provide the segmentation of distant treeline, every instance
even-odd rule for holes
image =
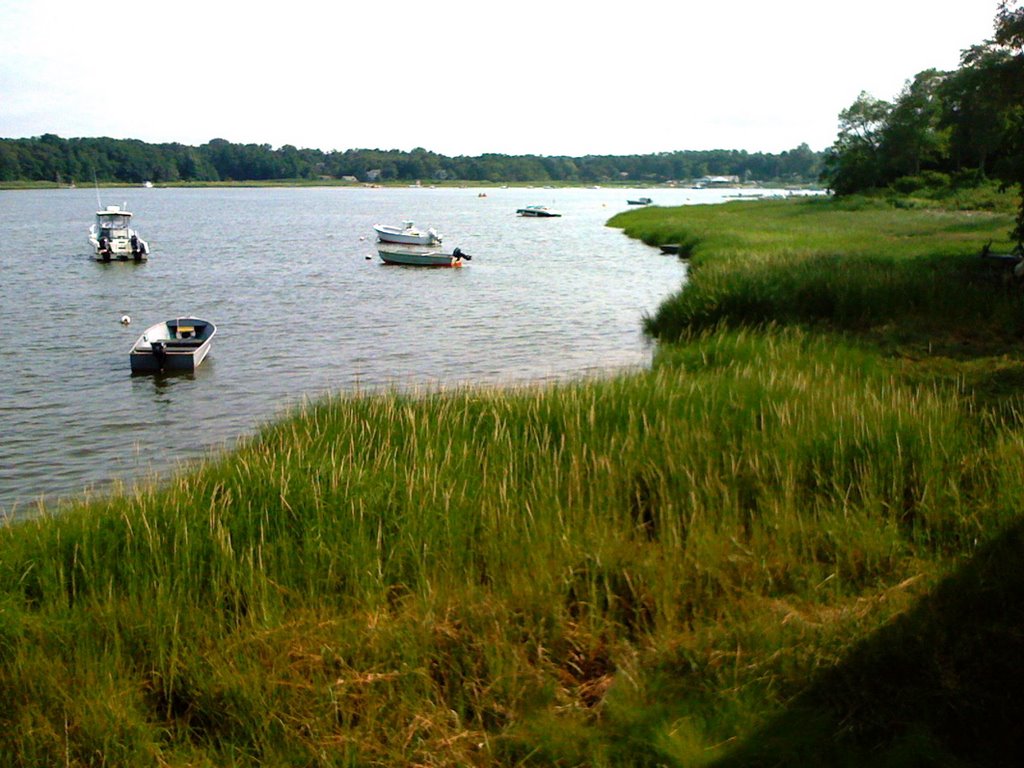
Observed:
[[[733,150],[681,151],[619,156],[590,155],[582,157],[490,154],[449,157],[418,148],[411,151],[360,149],[327,152],[286,145],[276,149],[266,144],[235,144],[219,138],[197,147],[178,144],[151,144],[140,141],[106,138],[62,138],[50,133],[38,137],[0,140],[0,181],[111,182],[135,183],[350,179],[362,182],[430,180],[434,181],[457,180],[476,182],[572,182],[599,183],[615,181],[660,182],[726,175],[749,181],[816,181],[822,167],[823,153],[813,151],[805,144],[777,154]]]

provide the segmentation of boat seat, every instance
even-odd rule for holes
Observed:
[[[194,338],[189,338],[187,339],[170,339],[165,342],[165,346],[169,348],[182,348],[197,347],[202,345],[203,341],[202,339]]]

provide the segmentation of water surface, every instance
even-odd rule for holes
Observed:
[[[126,203],[153,252],[148,263],[96,263],[85,238],[98,203],[95,189],[0,192],[0,217],[5,235],[0,242],[0,511],[17,516],[29,512],[41,498],[49,504],[91,488],[102,491],[113,479],[133,480],[230,444],[304,398],[388,386],[449,386],[465,382],[496,384],[571,378],[613,368],[648,364],[652,350],[641,334],[641,318],[684,282],[685,264],[603,225],[641,193],[664,205],[721,201],[723,192],[683,190],[557,189],[471,189],[355,188],[151,189],[100,190],[103,205]],[[194,375],[131,376],[127,351],[146,326],[187,313],[211,320],[219,326],[210,356]],[[374,252],[372,224],[409,220],[441,231],[446,248],[458,246],[474,257],[464,268],[432,270],[382,265]],[[563,211],[561,219],[528,219],[515,216],[518,206],[544,204]]]

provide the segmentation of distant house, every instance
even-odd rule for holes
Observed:
[[[341,177],[341,180],[347,182],[354,182],[352,183],[358,182],[358,179],[354,176],[350,175],[346,175]]]
[[[704,176],[696,180],[695,183],[697,186],[708,187],[729,187],[738,185],[741,181],[738,175],[722,175],[720,176]]]
[[[374,169],[366,171],[365,176],[365,180],[373,182],[379,180],[382,173],[382,169]]]

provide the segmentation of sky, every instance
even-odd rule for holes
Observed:
[[[232,142],[333,150],[365,148],[408,150],[418,147],[451,156],[489,153],[584,156],[729,149],[778,153],[805,143],[820,151],[835,141],[839,113],[864,92],[891,101],[913,75],[928,68],[956,69],[961,50],[991,37],[998,0],[673,0],[508,2],[504,0],[230,2],[226,0],[179,0],[94,3],[83,0],[0,0],[0,139],[55,134],[65,138],[103,136],[199,146],[217,137]]]

